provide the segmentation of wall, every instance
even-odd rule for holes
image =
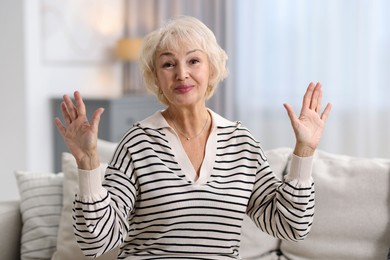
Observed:
[[[25,170],[39,172],[51,172],[53,168],[52,141],[53,121],[50,108],[50,99],[65,94],[72,94],[77,88],[84,96],[93,97],[115,97],[120,95],[120,80],[121,63],[116,61],[104,62],[48,62],[44,58],[43,52],[44,50],[42,24],[42,5],[45,0],[1,0],[0,5],[0,31],[1,35],[0,48],[0,91],[2,98],[0,105],[1,130],[0,141],[2,148],[0,154],[1,161],[0,168],[2,175],[2,182],[0,182],[0,200],[14,199],[19,197],[13,172],[17,170]],[[59,51],[64,46],[58,46]]]
[[[42,15],[42,10],[44,1],[34,0],[25,1],[26,7],[25,13],[26,21],[26,47],[27,89],[26,93],[27,99],[27,123],[30,129],[27,133],[28,147],[28,160],[27,165],[29,170],[40,171],[49,171],[53,170],[52,143],[53,119],[51,115],[50,104],[50,98],[55,97],[59,97],[65,94],[71,95],[77,89],[85,96],[96,96],[101,97],[118,96],[120,93],[119,85],[120,63],[81,62],[72,60],[65,62],[61,60],[48,60],[44,54],[44,37]],[[57,46],[60,53],[66,46]]]
[[[25,54],[23,45],[24,37],[24,33],[23,0],[2,0],[0,3],[0,32],[1,36],[0,45],[0,94],[1,98],[0,107],[1,128],[0,135],[0,169],[2,180],[0,183],[0,199],[13,199],[18,197],[15,180],[13,173],[16,166],[23,169],[27,164],[26,143],[26,128],[27,128],[26,115],[25,67],[24,69]]]
[[[80,1],[74,0],[67,2],[51,0],[20,0],[14,1],[6,0],[0,2],[1,18],[1,55],[6,58],[0,60],[1,71],[0,73],[4,100],[1,104],[1,117],[6,123],[2,124],[1,144],[9,149],[2,149],[2,161],[1,168],[4,178],[0,186],[0,200],[19,197],[13,174],[14,170],[25,170],[39,172],[50,172],[53,168],[52,136],[54,128],[50,105],[51,98],[73,93],[76,89],[80,91],[84,97],[118,97],[121,93],[121,63],[114,59],[101,59],[97,61],[93,59],[82,60],[79,56],[72,54],[69,45],[76,44],[78,48],[85,43],[80,41],[92,27],[101,33],[101,38],[97,37],[90,48],[86,48],[80,56],[93,57],[95,46],[106,44],[111,40],[118,38],[122,35],[124,24],[121,15],[123,10],[122,1],[100,1],[91,6],[89,1]],[[204,14],[202,6],[214,14],[219,12],[221,5],[223,1],[216,1],[210,6],[209,1],[192,3],[198,8],[189,7],[185,2],[169,1],[160,2],[148,1],[139,2],[132,0],[131,10],[142,10],[150,14],[154,3],[159,5],[159,18],[165,18],[173,14],[172,8],[174,3],[176,12],[197,12]],[[143,15],[138,22],[140,27],[153,21],[149,16]],[[114,51],[105,49],[95,53],[97,55]],[[219,102],[218,98],[211,101],[212,108]],[[63,34],[57,34],[58,30],[63,30]],[[55,37],[48,39],[48,33]],[[112,48],[116,47],[113,41]],[[49,16],[50,22],[46,22]]]
[[[76,55],[70,55],[69,42],[83,44],[81,40],[92,27],[101,33],[93,43],[92,48],[85,48],[81,56],[93,57],[95,46],[103,44],[110,46],[109,41],[119,39],[123,32],[122,1],[97,1],[93,6],[89,5],[90,1],[32,0],[2,0],[0,4],[0,30],[1,36],[0,47],[0,81],[3,100],[0,105],[0,115],[3,120],[1,126],[1,170],[3,179],[0,183],[0,200],[18,198],[18,192],[13,172],[17,170],[25,170],[37,172],[51,172],[53,168],[53,131],[55,131],[50,103],[51,98],[73,93],[77,88],[84,97],[116,97],[121,95],[121,63],[113,58],[101,59],[81,59]],[[158,17],[164,20],[172,15],[183,13],[203,17],[217,28],[221,23],[217,18],[213,21],[214,16],[225,19],[225,0],[192,2],[182,1],[143,1],[131,0],[133,10],[143,10],[139,23],[149,24],[153,16],[143,15],[147,12],[153,13],[152,3],[158,5]],[[210,107],[221,113],[217,108],[225,104],[223,95],[217,96],[210,101]],[[96,55],[112,53],[116,43],[111,41],[111,47],[95,53]],[[54,35],[54,42],[48,38],[48,34]],[[57,34],[57,30],[63,30],[64,34]],[[225,32],[219,31],[218,35],[224,36]],[[49,11],[50,23],[46,20]],[[122,27],[118,26],[119,20]]]

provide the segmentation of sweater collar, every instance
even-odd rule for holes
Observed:
[[[153,129],[170,128],[169,124],[167,122],[161,112],[163,111],[157,111],[152,115],[136,124],[142,127],[152,128]],[[239,123],[237,122],[233,122],[224,118],[210,109],[207,110],[210,112],[213,124],[213,128],[220,127],[224,127],[235,126]]]

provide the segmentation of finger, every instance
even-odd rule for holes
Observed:
[[[77,112],[79,116],[84,115],[86,115],[86,110],[85,105],[82,98],[80,93],[78,92],[80,91],[75,91],[74,93],[74,97],[76,102]]]
[[[98,128],[100,121],[101,116],[104,111],[104,108],[101,108],[97,109],[94,113],[93,118],[92,116],[91,126],[97,133],[98,129]]]
[[[332,106],[332,104],[330,103],[328,103],[324,110],[324,111],[321,116],[321,118],[325,123],[327,119],[331,110]]]
[[[57,128],[59,132],[62,136],[65,136],[66,132],[66,128],[63,125],[61,121],[57,116],[54,121]]]
[[[305,108],[310,108],[311,101],[313,93],[314,86],[315,86],[313,82],[310,82],[310,83],[303,98],[302,111]]]
[[[69,112],[66,105],[64,101],[62,102],[61,103],[61,109],[64,120],[66,124],[66,125],[70,125],[72,121],[70,116],[69,113]]]
[[[298,119],[293,110],[292,106],[290,104],[284,103],[286,104],[283,104],[287,112],[290,119],[292,125],[294,126],[295,123],[297,119]]]
[[[317,109],[319,98],[321,90],[321,84],[319,83],[317,83],[314,88],[313,93],[311,98],[310,109],[317,111],[316,109]]]
[[[320,89],[317,105],[316,110],[317,113],[320,113],[321,112],[322,102],[322,98],[323,94],[322,90],[322,86],[321,84]]]
[[[77,118],[77,110],[71,99],[68,95],[64,95],[63,99],[66,105],[67,110],[70,117],[72,121]]]

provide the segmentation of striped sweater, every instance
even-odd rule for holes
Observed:
[[[294,241],[303,239],[308,233],[313,219],[314,209],[314,187],[311,175],[312,158],[301,158],[293,156],[289,172],[284,181],[279,180],[273,173],[259,144],[246,128],[235,122],[228,121],[210,110],[212,117],[212,129],[206,145],[206,154],[198,178],[176,134],[159,112],[135,125],[124,135],[115,152],[102,181],[98,169],[90,171],[79,170],[79,192],[75,199],[73,213],[75,235],[80,246],[85,255],[92,258],[103,254],[113,248],[121,247],[119,259],[239,259],[240,235],[244,214],[248,215],[261,230],[273,236]]]

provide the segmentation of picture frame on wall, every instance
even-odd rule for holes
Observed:
[[[114,51],[117,40],[122,37],[124,25],[123,9],[123,1],[119,0],[69,0],[65,1],[61,0],[41,0],[40,7],[40,13],[42,33],[41,36],[42,58],[45,63],[101,63],[114,62],[115,58]]]

